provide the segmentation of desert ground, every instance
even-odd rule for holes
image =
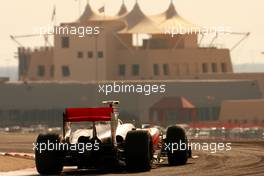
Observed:
[[[187,165],[183,166],[169,167],[166,161],[161,164],[155,164],[150,172],[140,173],[128,173],[123,170],[105,171],[88,170],[84,171],[78,171],[73,168],[65,168],[63,175],[116,175],[114,176],[123,175],[144,175],[148,176],[155,175],[162,175],[166,176],[183,175],[187,176],[192,175],[202,176],[217,175],[230,175],[234,176],[243,175],[252,175],[261,176],[264,172],[264,141],[236,141],[232,143],[232,150],[228,151],[214,153],[214,154],[207,151],[194,151],[193,155],[198,157],[189,159]],[[25,159],[22,157],[0,156],[0,175],[25,175],[38,175],[34,167],[34,159]],[[35,140],[36,134],[1,134],[0,152],[18,152],[33,153],[32,148],[32,143]]]
[[[33,133],[26,134],[18,133],[0,133],[0,151],[2,154],[6,152],[25,153],[33,153],[32,146],[33,146],[32,142],[33,143],[37,136],[37,134]],[[26,159],[23,157],[18,157],[6,156],[0,155],[0,172],[4,172],[29,168],[34,168],[35,163],[33,159]]]
[[[32,159],[26,159],[14,157],[8,156],[0,156],[0,174],[1,176],[1,172],[5,172],[15,170],[21,170],[27,168],[34,168],[34,160]]]

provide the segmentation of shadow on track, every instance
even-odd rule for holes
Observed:
[[[85,170],[71,169],[65,169],[62,175],[64,176],[81,175],[102,175],[113,174],[124,175],[135,174],[146,173],[148,172],[136,171],[135,169],[135,172],[127,172],[125,167],[119,167],[121,168],[103,169],[89,169]],[[159,168],[174,167],[179,167],[177,166],[171,166],[166,162],[163,163],[155,164],[154,163],[151,170],[154,170]],[[189,162],[184,166],[189,165],[189,166],[195,163],[193,162]]]

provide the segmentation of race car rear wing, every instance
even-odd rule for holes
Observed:
[[[66,108],[66,110],[64,114],[64,121],[67,122],[82,122],[86,121],[90,122],[101,121],[111,121],[112,114],[113,112],[113,108],[109,107],[101,107],[99,108]]]
[[[106,104],[110,107],[89,108],[66,108],[66,110],[64,114],[63,115],[63,136],[65,139],[66,129],[70,123],[68,122],[93,122],[93,131],[94,135],[92,136],[96,136],[96,133],[95,122],[100,121],[110,121],[111,125],[111,135],[112,143],[115,147],[116,145],[116,131],[118,123],[118,116],[119,114],[118,109],[119,101],[114,101],[110,100],[112,101],[104,101],[101,103]]]

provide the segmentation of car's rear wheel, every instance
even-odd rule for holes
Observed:
[[[63,168],[63,152],[58,150],[56,150],[55,145],[59,146],[58,145],[60,142],[60,138],[58,134],[40,134],[37,139],[37,148],[35,148],[35,162],[37,170],[40,174],[49,175],[51,175],[60,174]]]
[[[169,146],[170,150],[167,150],[168,161],[169,165],[173,166],[178,165],[183,165],[187,163],[189,152],[188,147],[188,143],[186,134],[184,129],[178,126],[171,126],[167,128],[166,140],[167,146]]]
[[[135,130],[127,133],[126,139],[125,142],[125,150],[126,164],[127,170],[131,172],[142,171],[148,171],[151,169],[153,156],[153,147],[152,140],[151,136],[148,131],[142,130]]]

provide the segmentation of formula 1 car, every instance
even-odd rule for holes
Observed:
[[[128,171],[148,171],[151,169],[153,162],[160,162],[162,157],[168,157],[168,161],[169,165],[181,165],[186,164],[188,157],[190,157],[190,151],[187,146],[182,150],[174,145],[187,144],[187,138],[184,130],[177,126],[168,126],[166,136],[161,128],[155,126],[143,128],[137,128],[132,124],[127,123],[123,124],[119,118],[118,105],[119,101],[105,101],[102,103],[110,105],[109,107],[91,108],[67,108],[63,116],[63,136],[56,134],[40,134],[37,139],[35,149],[35,160],[37,171],[41,174],[58,174],[63,171],[63,166],[76,166],[80,169],[99,168],[122,166],[126,167]]]

